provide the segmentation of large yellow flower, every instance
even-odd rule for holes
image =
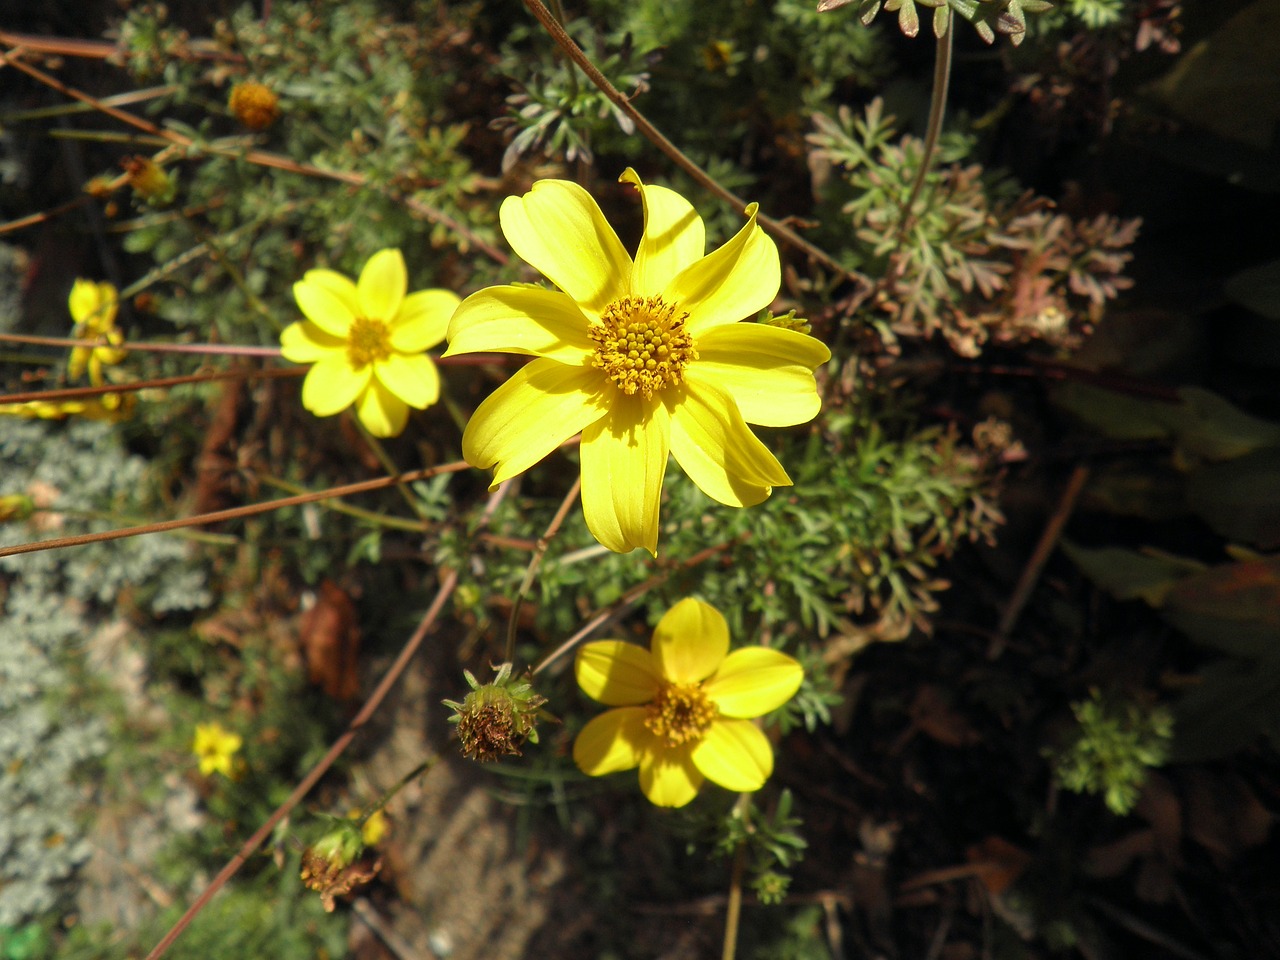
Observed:
[[[88,370],[91,383],[96,386],[103,386],[102,366],[119,363],[127,351],[116,348],[123,340],[123,334],[115,327],[119,298],[117,289],[109,282],[97,282],[80,278],[75,280],[68,301],[69,311],[76,325],[75,336],[79,339],[93,341],[106,338],[108,345],[73,348],[68,361],[68,374],[72,380],[78,379]]]
[[[744,506],[762,502],[774,486],[791,484],[785,470],[746,425],[786,426],[809,421],[821,407],[812,371],[830,357],[826,346],[806,335],[764,324],[738,323],[771,304],[780,286],[780,266],[776,246],[756,224],[756,204],[746,208],[747,224],[720,248],[705,256],[704,224],[687,200],[667,188],[644,185],[630,168],[619,178],[640,190],[646,222],[634,263],[588,192],[570,181],[541,180],[525,196],[507,198],[500,210],[501,227],[512,248],[560,289],[508,284],[484,289],[465,299],[450,323],[447,356],[471,352],[506,352],[536,356],[480,405],[463,434],[463,455],[473,466],[495,467],[494,486],[523,471],[581,430],[582,501],[588,528],[603,545],[622,553],[641,546],[656,554],[661,487],[669,452],[704,493],[725,505]]]
[[[406,424],[409,406],[423,410],[439,397],[439,377],[434,364],[424,351],[442,341],[459,298],[453,292],[436,288],[407,294],[407,274],[403,257],[398,249],[384,249],[372,255],[355,283],[342,274],[322,269],[309,270],[293,288],[295,299],[307,319],[290,325],[281,333],[282,355],[293,362],[314,364],[303,383],[302,405],[316,416],[331,416],[354,404],[360,420],[371,433],[382,438],[399,434]]]
[[[677,808],[693,800],[705,777],[727,789],[746,793],[760,789],[773,771],[773,754],[767,738],[751,720],[780,707],[797,692],[804,675],[797,661],[776,650],[759,646],[741,648],[729,654],[729,631],[724,617],[708,604],[689,597],[664,614],[653,632],[650,650],[617,639],[585,644],[576,655],[575,670],[578,683],[590,697],[615,708],[591,720],[577,736],[573,751],[575,763],[588,775],[597,776],[639,767],[640,786],[651,803]]]

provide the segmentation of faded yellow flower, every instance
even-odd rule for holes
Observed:
[[[197,724],[191,752],[199,759],[199,772],[206,777],[218,772],[230,778],[233,772],[234,756],[241,749],[243,741],[240,735],[228,731],[217,722]]]
[[[453,292],[441,289],[417,291],[406,296],[407,274],[403,257],[398,249],[384,249],[374,254],[365,265],[357,282],[331,270],[311,269],[292,287],[298,306],[307,319],[290,325],[281,333],[282,355],[293,362],[314,364],[304,380],[302,405],[316,416],[331,416],[354,404],[360,420],[375,437],[397,436],[406,426],[409,406],[422,410],[438,400],[440,383],[436,367],[424,351],[442,341],[451,315],[460,300]]]
[[[246,81],[234,85],[230,92],[228,104],[231,111],[242,124],[249,129],[257,131],[268,128],[278,119],[280,112],[278,98],[275,92],[263,84],[255,81]]]
[[[639,190],[644,210],[644,232],[633,262],[590,194],[573,182],[542,179],[524,196],[507,198],[500,211],[501,229],[514,250],[560,289],[508,284],[483,289],[465,299],[450,322],[448,356],[472,352],[508,352],[536,357],[478,406],[463,435],[463,456],[476,467],[495,467],[494,486],[526,469],[581,431],[582,502],[587,525],[602,545],[622,553],[642,546],[656,555],[661,488],[669,453],[708,496],[730,506],[746,506],[764,501],[774,487],[792,483],[778,461],[746,425],[787,426],[812,420],[821,406],[812,370],[831,355],[815,338],[774,326],[740,322],[769,306],[781,286],[778,249],[756,224],[756,204],[748,205],[744,227],[721,247],[705,256],[705,225],[686,199],[666,188],[644,185],[630,168],[619,178]]]
[[[586,643],[576,655],[575,672],[580,688],[595,700],[615,708],[591,720],[577,736],[573,750],[574,761],[587,775],[598,776],[639,767],[640,788],[654,805],[680,807],[693,800],[705,778],[732,791],[749,792],[760,789],[773,771],[773,751],[763,732],[751,720],[781,706],[797,692],[803,680],[803,669],[792,657],[767,647],[753,646],[729,652],[729,631],[724,617],[707,603],[690,597],[673,606],[656,625],[649,650],[617,639]]]

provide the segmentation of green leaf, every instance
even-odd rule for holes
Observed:
[[[1064,541],[1061,548],[1089,579],[1118,599],[1142,599],[1154,607],[1160,607],[1172,588],[1191,573],[1201,571],[1205,568],[1196,561],[1162,554],[1146,553],[1112,547],[1089,549]]]
[[[1267,550],[1280,548],[1280,496],[1280,449],[1275,447],[1255,451],[1235,459],[1203,466],[1192,473],[1188,480],[1186,492],[1188,505],[1223,536]]]
[[[1228,296],[1238,303],[1259,314],[1273,320],[1280,320],[1280,259],[1238,272],[1226,281],[1225,290]]]
[[[1177,762],[1199,762],[1225,757],[1252,744],[1259,735],[1266,735],[1274,742],[1280,742],[1280,660],[1270,661],[1262,665],[1232,659],[1213,664],[1200,674],[1200,684],[1175,706],[1175,736],[1170,758]]]
[[[1168,622],[1197,641],[1228,653],[1280,663],[1280,557],[1247,560],[1216,566],[1180,579],[1165,592],[1162,615]]]

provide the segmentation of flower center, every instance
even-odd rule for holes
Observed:
[[[655,392],[681,382],[683,368],[698,357],[692,337],[684,329],[685,314],[676,315],[676,308],[657,296],[646,298],[628,296],[612,301],[606,309],[599,324],[590,325],[589,335],[597,345],[594,366],[602,370],[627,395],[641,394],[649,400]]]
[[[357,317],[349,328],[347,350],[352,366],[358,370],[370,363],[386,359],[391,355],[390,332],[386,324],[381,320]]]
[[[654,700],[647,705],[643,724],[656,736],[664,740],[667,746],[675,747],[687,742],[699,740],[703,737],[718,713],[716,706],[708,700],[699,684],[672,684],[661,685]]]

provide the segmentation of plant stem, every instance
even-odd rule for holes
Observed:
[[[551,541],[562,525],[572,504],[578,497],[581,487],[581,479],[579,475],[576,479],[543,534],[538,540],[513,603],[508,625],[505,654],[505,662],[513,663],[518,619],[520,609],[532,586],[535,577]]]

